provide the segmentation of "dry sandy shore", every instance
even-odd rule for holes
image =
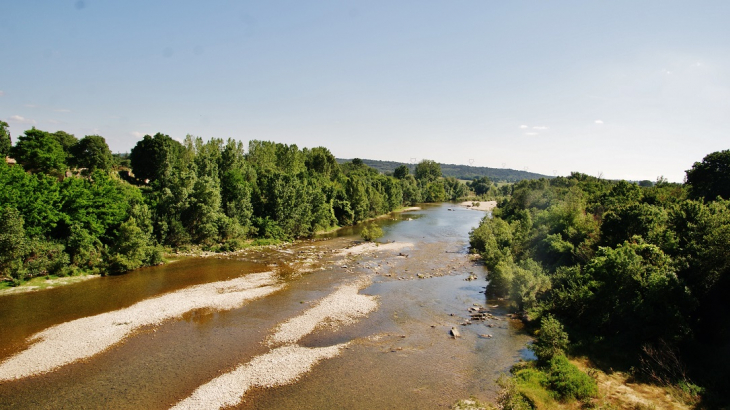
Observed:
[[[189,311],[206,308],[221,311],[234,309],[240,307],[250,300],[266,296],[282,288],[272,272],[247,275],[239,278],[195,286],[139,302],[127,308],[71,321],[54,326],[36,334],[29,339],[32,344],[29,348],[9,358],[0,364],[0,381],[16,379],[47,372],[67,364],[96,355],[122,340],[136,330],[145,326],[157,325],[166,320],[178,317]]]
[[[470,209],[484,211],[490,211],[497,207],[497,201],[466,201],[459,204],[459,205]]]
[[[201,386],[193,392],[191,396],[176,404],[173,409],[177,410],[190,409],[219,409],[238,404],[251,387],[273,387],[293,383],[320,361],[337,356],[348,343],[319,348],[307,348],[294,344],[317,328],[328,325],[336,326],[353,323],[377,308],[377,300],[375,296],[359,295],[359,290],[369,284],[370,280],[360,279],[354,283],[345,285],[322,299],[313,307],[301,314],[277,326],[276,331],[268,340],[269,346],[285,343],[285,346],[276,348],[265,354],[253,358],[250,362],[240,365],[232,371],[222,375]]]
[[[407,248],[411,248],[415,245],[413,243],[403,242],[380,243],[370,242],[366,242],[340,251],[336,254],[339,256],[353,256],[360,255],[364,253],[374,252],[399,251]]]
[[[195,390],[191,396],[175,405],[172,409],[177,410],[198,409],[218,409],[238,404],[249,389],[253,387],[271,387],[293,383],[320,361],[338,355],[348,343],[319,348],[307,348],[296,345],[290,345],[281,347],[259,356],[229,372],[214,379]]]
[[[336,327],[353,323],[359,318],[365,316],[378,307],[376,297],[358,294],[359,289],[367,286],[367,282],[361,281],[355,284],[342,286],[336,291],[322,299],[318,304],[301,315],[293,318],[279,325],[276,332],[268,339],[269,346],[296,342],[319,327],[327,326]]]

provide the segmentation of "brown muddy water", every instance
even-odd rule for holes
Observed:
[[[468,257],[468,230],[477,226],[484,213],[442,204],[377,220],[386,234],[380,241],[410,242],[414,245],[401,251],[380,252],[347,258],[337,257],[335,251],[359,242],[357,227],[278,249],[268,249],[220,258],[192,258],[153,268],[142,269],[123,276],[101,278],[40,292],[0,296],[0,362],[28,348],[31,335],[57,324],[129,307],[140,301],[196,285],[230,279],[257,272],[275,271],[284,287],[273,294],[228,311],[196,310],[158,325],[144,327],[101,353],[41,375],[0,382],[0,408],[25,409],[81,408],[86,409],[166,409],[191,395],[199,386],[270,350],[265,342],[277,325],[304,312],[343,284],[357,277],[370,277],[373,283],[360,293],[379,297],[379,308],[353,324],[335,329],[319,328],[298,342],[303,347],[320,347],[352,342],[339,356],[322,361],[293,384],[270,388],[252,388],[234,409],[415,409],[448,408],[457,400],[471,396],[490,401],[497,395],[496,378],[524,355],[529,337],[522,332],[520,323],[506,318],[506,311],[495,302],[486,300],[483,291],[487,284],[484,269]],[[496,319],[461,327],[474,303],[488,307]],[[448,332],[455,325],[464,337],[453,339]],[[479,279],[466,281],[472,271]]]

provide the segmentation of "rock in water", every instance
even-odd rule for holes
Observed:
[[[460,333],[456,327],[452,327],[450,332],[451,334],[454,338],[458,338],[461,337]]]

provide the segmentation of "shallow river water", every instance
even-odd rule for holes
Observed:
[[[394,214],[376,221],[386,233],[379,241],[412,244],[398,250],[378,250],[354,256],[339,256],[336,251],[359,243],[357,226],[311,241],[304,241],[278,249],[267,249],[219,258],[190,258],[120,276],[100,278],[41,292],[0,296],[0,362],[5,362],[32,346],[31,336],[57,324],[126,309],[141,301],[204,284],[210,284],[260,272],[275,272],[277,290],[232,309],[196,308],[171,319],[138,328],[104,351],[38,375],[0,380],[0,408],[27,409],[65,408],[166,409],[186,399],[200,386],[272,350],[266,342],[279,324],[304,313],[341,286],[359,278],[370,282],[359,293],[378,297],[377,310],[338,327],[320,326],[297,342],[299,346],[315,348],[350,342],[337,356],[319,361],[295,382],[275,387],[248,389],[234,409],[415,409],[448,408],[458,399],[472,396],[491,401],[497,394],[496,378],[522,356],[528,339],[518,323],[506,317],[506,310],[483,296],[486,283],[484,268],[470,259],[467,252],[468,233],[485,214],[447,204],[425,206],[423,210]],[[494,318],[462,327],[474,304],[486,307]],[[456,326],[463,337],[454,339],[448,331]],[[80,349],[84,346],[59,344],[58,349]],[[473,273],[478,279],[466,280]]]

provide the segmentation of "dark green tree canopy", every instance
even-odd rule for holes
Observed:
[[[730,150],[725,150],[712,153],[704,157],[703,162],[695,162],[691,169],[686,171],[686,181],[690,188],[690,193],[693,198],[703,198],[708,201],[713,200],[718,196],[724,199],[730,199]]]
[[[40,171],[46,173],[56,172],[61,173],[66,171],[66,159],[67,155],[62,146],[54,136],[54,135],[44,131],[38,130],[34,127],[30,130],[27,130],[24,135],[20,136],[15,146],[11,148],[11,156],[13,157],[28,170]]]
[[[130,159],[133,171],[136,177],[140,180],[149,180],[154,181],[168,176],[183,152],[184,148],[179,142],[174,140],[168,136],[157,132],[154,137],[147,135],[135,145],[130,154]]]
[[[10,133],[8,129],[8,125],[6,122],[0,121],[0,155],[0,159],[4,159],[4,157],[9,155],[12,144]]]
[[[339,173],[339,165],[335,158],[327,148],[323,147],[317,147],[310,150],[304,148],[305,164],[308,170],[318,173],[328,178],[335,176]]]
[[[394,171],[393,176],[398,179],[404,179],[410,173],[409,168],[405,165],[399,165]]]
[[[51,134],[59,143],[67,154],[70,152],[70,148],[78,142],[78,139],[73,135],[61,130],[59,130],[52,134]]]
[[[476,195],[483,195],[489,192],[492,182],[488,177],[485,176],[480,178],[476,178],[469,184],[470,188],[474,191]]]
[[[74,165],[79,168],[87,168],[89,172],[99,169],[108,172],[111,168],[114,161],[110,150],[104,138],[97,135],[91,135],[83,138],[70,148],[70,152],[72,155]]]
[[[419,180],[432,181],[437,179],[442,176],[441,168],[439,164],[432,160],[423,159],[420,163],[416,165],[415,170],[415,178]]]

